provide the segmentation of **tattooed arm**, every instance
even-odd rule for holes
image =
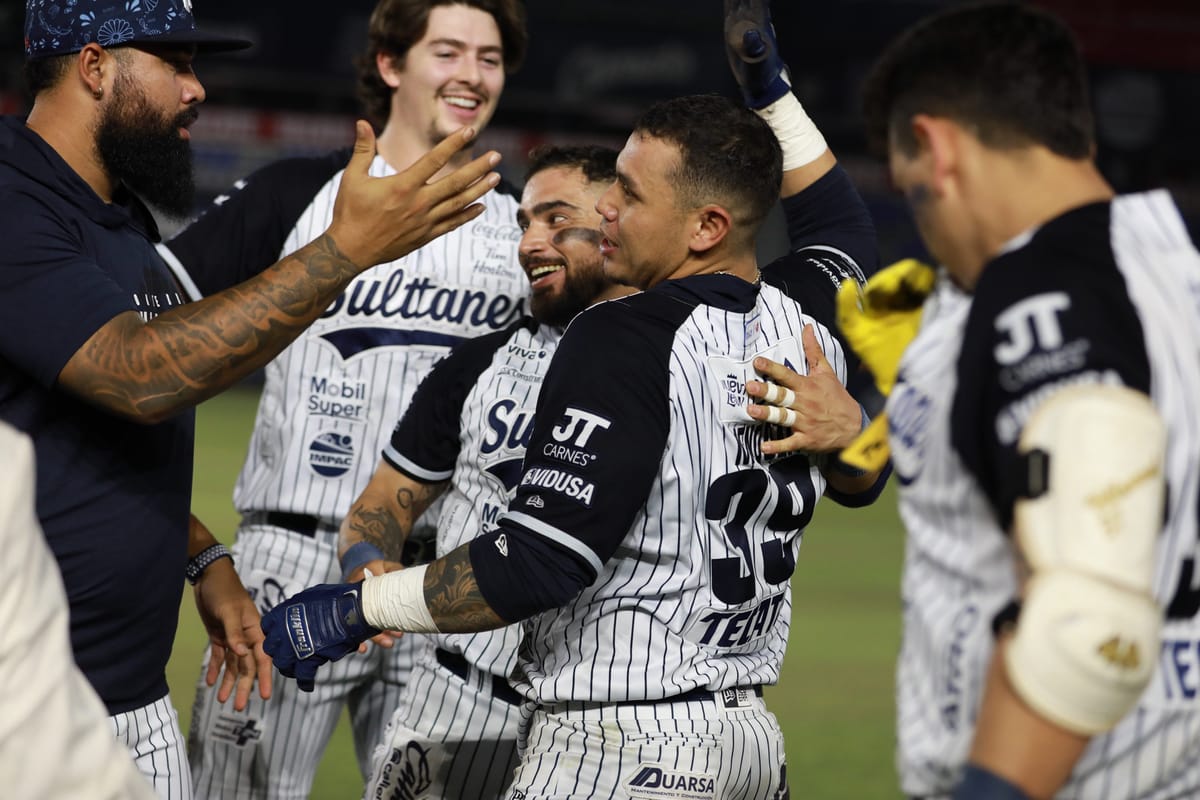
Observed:
[[[424,483],[416,480],[394,468],[387,461],[381,461],[370,481],[353,505],[340,528],[339,557],[344,556],[349,548],[361,542],[369,544],[381,551],[388,562],[399,562],[404,544],[416,521],[429,506],[447,488],[448,482]],[[382,570],[372,569],[377,575]]]
[[[424,575],[424,593],[429,612],[439,631],[448,633],[471,632],[491,630],[505,626],[509,623],[498,615],[483,596],[476,581],[470,555],[469,545],[464,545],[430,564]]]
[[[375,264],[394,260],[477,216],[483,208],[473,202],[493,187],[499,176],[488,173],[500,158],[490,152],[441,179],[429,182],[473,138],[467,130],[449,137],[407,170],[387,178],[369,178],[367,171],[375,152],[369,124],[359,123],[354,153],[341,182],[330,227],[321,237],[248,281],[200,301],[173,309],[145,323],[133,310],[116,316],[94,333],[68,361],[58,377],[61,387],[111,412],[141,422],[156,423],[223,390],[270,361],[325,310],[357,274]]]
[[[338,248],[331,235],[325,235],[246,282],[208,298],[170,310],[145,323],[135,311],[120,314],[98,329],[69,360],[58,377],[60,386],[118,415],[148,423],[158,422],[225,389],[270,361],[325,309],[357,273],[357,268]]]

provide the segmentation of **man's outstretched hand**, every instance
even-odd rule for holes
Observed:
[[[369,176],[369,169],[376,153],[376,139],[368,122],[360,120],[356,125],[356,138],[353,154],[340,183],[328,232],[341,252],[361,270],[402,257],[481,214],[485,206],[476,202],[499,182],[500,176],[491,170],[500,162],[500,155],[492,150],[440,177],[435,177],[474,142],[475,129],[462,128],[449,136],[410,166],[394,175],[378,178]]]

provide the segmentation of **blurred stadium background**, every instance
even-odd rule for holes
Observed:
[[[891,491],[873,508],[855,513],[824,506],[809,528],[794,582],[794,614],[790,649],[782,682],[767,697],[785,727],[794,797],[824,800],[897,797],[892,761],[892,673],[899,632],[898,580],[903,535]],[[716,0],[527,0],[531,48],[524,69],[510,77],[495,120],[482,139],[505,155],[502,171],[519,183],[528,150],[540,141],[622,143],[634,116],[655,99],[696,92],[736,93],[721,46],[721,4]],[[287,0],[195,0],[195,11],[205,26],[253,39],[257,46],[242,54],[201,59],[196,68],[209,94],[193,133],[200,201],[206,201],[258,166],[280,157],[322,152],[352,141],[354,56],[360,51],[373,0],[341,0],[335,4]],[[1164,185],[1175,194],[1194,234],[1200,231],[1200,126],[1196,90],[1200,69],[1200,2],[1188,0],[1043,0],[1078,31],[1091,67],[1102,171],[1123,192]],[[875,54],[898,29],[948,3],[935,0],[775,0],[773,11],[798,94],[855,180],[875,217],[884,262],[921,252],[905,208],[889,190],[883,165],[865,153],[858,111],[858,87]],[[237,523],[230,496],[253,419],[257,391],[252,382],[200,408],[195,486],[196,512],[227,542]],[[0,113],[20,113],[27,105],[21,86],[23,2],[0,0]],[[204,639],[191,599],[184,595],[181,626],[169,677],[185,730]],[[318,772],[313,798],[351,798],[362,790],[344,723]],[[763,234],[760,254],[770,259],[787,245],[778,215]]]

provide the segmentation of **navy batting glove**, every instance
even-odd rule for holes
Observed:
[[[327,584],[311,587],[289,598],[272,609],[261,619],[265,636],[264,649],[272,658],[277,669],[286,676],[295,678],[300,689],[311,692],[314,688],[317,668],[322,664],[339,659],[355,651],[361,643],[380,632],[365,621],[362,610],[360,582],[352,584]]]
[[[725,20],[724,27],[726,49],[732,71],[741,89],[746,105],[752,109],[766,108],[791,91],[786,64],[781,60],[769,10],[769,0],[724,0]]]

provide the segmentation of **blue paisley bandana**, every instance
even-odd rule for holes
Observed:
[[[26,0],[25,53],[30,58],[65,54],[79,51],[86,45],[94,42],[104,47],[111,47],[139,42],[156,42],[197,45],[198,49],[209,51],[239,49],[250,46],[250,42],[197,30],[190,0]]]

